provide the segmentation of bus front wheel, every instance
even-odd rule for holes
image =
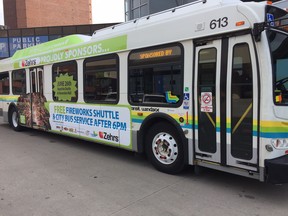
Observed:
[[[12,107],[9,113],[9,123],[12,128],[16,131],[21,131],[22,128],[20,124],[19,123],[19,114],[16,107]]]
[[[156,169],[163,172],[170,174],[175,174],[181,172],[184,168],[185,164],[184,157],[184,150],[182,141],[179,134],[177,134],[177,130],[172,125],[162,122],[161,122],[152,126],[149,130],[147,134],[146,145],[146,150],[149,160]]]

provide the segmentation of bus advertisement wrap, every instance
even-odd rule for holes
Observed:
[[[125,107],[92,106],[80,104],[73,104],[53,103],[49,103],[50,116],[50,120],[51,128],[53,131],[66,133],[72,135],[76,135],[97,141],[98,141],[115,145],[122,145],[127,147],[131,145],[130,131],[131,131],[130,127],[131,117],[129,108]]]
[[[80,58],[91,56],[96,56],[101,54],[124,50],[127,48],[127,36],[125,35],[101,41],[99,41],[83,45],[73,47],[69,48],[63,47],[63,49],[54,52],[32,57],[25,58],[24,55],[22,59],[15,60],[14,67],[15,69],[22,68],[30,66],[35,66],[39,65],[55,63],[56,62],[67,61]],[[12,59],[15,59],[22,54],[20,53],[12,57]],[[43,53],[40,49],[38,53]],[[35,47],[31,47],[32,50]],[[44,54],[45,52],[47,50],[44,50]]]
[[[77,89],[76,84],[77,83],[74,79],[73,81],[73,76],[69,76],[68,74],[60,74],[57,78],[56,76],[56,80],[53,84],[54,88],[53,89],[54,94],[55,92],[55,97],[57,97],[59,101],[71,101],[72,97],[76,97],[76,93]]]

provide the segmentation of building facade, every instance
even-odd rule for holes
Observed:
[[[125,0],[125,17],[126,21],[127,21],[135,19],[155,13],[162,11],[179,6],[196,1],[200,1],[198,0]],[[265,0],[241,0],[245,2],[252,1],[260,2]],[[271,2],[276,2],[280,0],[274,0]]]
[[[125,0],[125,9],[126,21],[135,19],[165,10],[195,1],[197,0],[164,0],[166,1],[160,0]]]
[[[91,0],[61,0],[63,1],[55,0],[44,1],[42,0],[3,0],[4,13],[5,25],[11,29],[36,27],[55,26],[75,25],[92,24],[92,19]]]

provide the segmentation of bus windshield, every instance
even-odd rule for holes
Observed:
[[[288,69],[287,71],[288,65],[288,33],[280,32],[271,30],[267,30],[267,34],[269,42],[272,61],[273,76],[273,80],[274,96],[274,103],[277,105],[288,105]]]
[[[288,105],[288,55],[288,13],[284,10],[271,6],[267,6],[266,11],[266,21],[270,27],[267,31],[267,35],[269,43],[271,55],[273,76],[274,100],[275,105]]]

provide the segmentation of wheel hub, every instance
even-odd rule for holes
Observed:
[[[170,134],[166,133],[158,133],[153,140],[153,144],[152,146],[154,155],[157,159],[159,161],[164,164],[169,164],[173,163],[176,159],[178,155],[178,147],[176,141]]]

